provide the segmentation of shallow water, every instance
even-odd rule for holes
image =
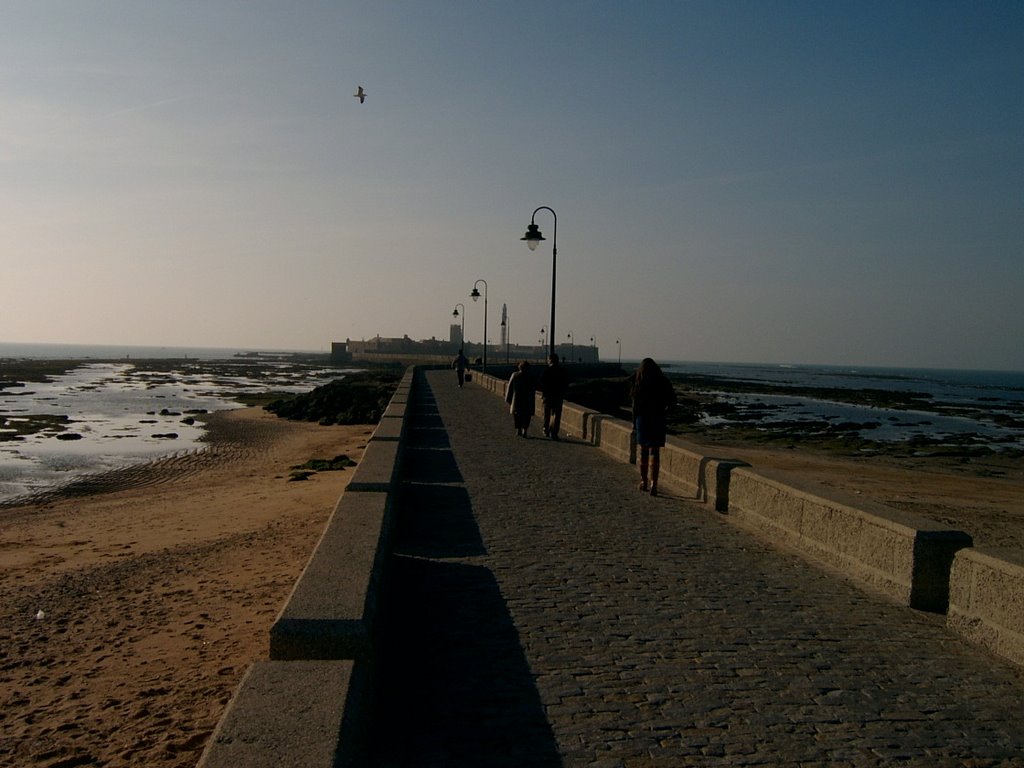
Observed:
[[[200,441],[205,432],[200,422],[190,423],[190,413],[209,412],[242,407],[232,396],[242,392],[301,392],[345,375],[343,370],[269,364],[258,366],[257,376],[252,365],[240,366],[238,375],[226,375],[222,369],[204,370],[203,366],[184,366],[179,370],[151,371],[138,369],[131,363],[89,363],[42,383],[29,382],[23,387],[0,389],[0,415],[15,424],[40,416],[67,416],[70,422],[62,432],[51,428],[13,440],[0,440],[0,503],[64,484],[81,476],[205,447]],[[74,434],[78,439],[65,439]]]

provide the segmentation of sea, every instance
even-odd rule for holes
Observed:
[[[848,366],[710,363],[675,361],[662,365],[665,372],[714,377],[725,384],[720,390],[710,387],[708,392],[737,406],[735,418],[751,420],[752,415],[762,426],[777,423],[805,423],[856,424],[860,438],[881,442],[912,441],[916,438],[956,445],[982,446],[997,450],[1024,450],[1024,372]],[[866,390],[894,393],[919,393],[911,409],[850,403],[839,397],[806,395],[807,388],[841,393]],[[729,392],[729,384],[751,385],[748,392]],[[710,426],[723,421],[723,417],[705,416],[703,424]],[[790,395],[787,390],[801,390]]]
[[[0,505],[8,506],[88,475],[183,452],[204,450],[202,421],[189,418],[192,412],[240,408],[236,393],[264,391],[303,392],[343,375],[346,371],[289,360],[290,351],[185,347],[42,345],[0,343],[0,381],[4,380],[5,359],[73,359],[82,364],[45,382],[0,389],[0,434],[20,419],[67,416],[67,432],[77,439],[58,439],[56,430],[45,430],[16,439],[0,439]],[[1004,450],[1024,450],[1024,372],[1019,372],[675,361],[662,364],[666,372],[714,377],[722,386],[709,392],[734,405],[739,416],[765,425],[774,422],[857,424],[862,438],[879,441],[925,439]],[[836,397],[808,396],[806,387],[824,390],[877,390],[928,394],[910,409],[853,404]],[[226,361],[213,372],[206,365],[174,372],[148,372],[133,363],[148,359]],[[749,391],[730,391],[729,383],[753,384]],[[713,426],[721,416],[705,416],[704,423]]]
[[[11,377],[4,374],[15,369],[10,360],[77,360],[79,365],[44,382],[19,382],[18,386],[0,387],[0,505],[8,506],[90,475],[181,453],[205,450],[203,425],[196,414],[243,407],[234,395],[267,391],[301,393],[345,375],[345,370],[291,360],[288,353],[253,350],[171,347],[0,344],[0,382]],[[67,417],[63,432],[49,428],[13,439],[19,423]],[[146,370],[134,364],[147,359],[187,361],[173,370]],[[188,361],[202,361],[208,365],[189,366]]]

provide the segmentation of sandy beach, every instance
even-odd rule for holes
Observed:
[[[289,482],[291,468],[313,458],[360,457],[372,427],[323,426],[280,419],[255,407],[210,416],[210,450],[182,455],[103,476],[81,496],[56,495],[32,505],[0,510],[0,727],[0,766],[193,766],[239,680],[252,661],[267,658],[268,630],[313,548],[352,471],[317,473],[304,482]],[[716,445],[714,450],[842,491],[930,517],[970,532],[978,545],[1024,547],[1024,472],[1018,459],[1004,466],[951,461],[841,458],[805,450]]]
[[[289,482],[292,467],[313,459],[345,454],[358,461],[372,427],[289,422],[254,407],[210,415],[210,448],[204,452],[181,455],[107,475],[80,497],[51,497],[31,506],[0,509],[0,766],[193,766],[244,671],[254,660],[267,658],[268,630],[314,546],[352,470],[317,473],[303,482]]]

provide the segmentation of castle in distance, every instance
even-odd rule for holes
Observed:
[[[395,362],[428,364],[451,363],[461,348],[472,363],[484,358],[484,345],[463,340],[461,324],[451,324],[449,340],[433,338],[417,341],[406,335],[400,338],[386,338],[378,335],[370,339],[359,340],[347,339],[343,342],[331,342],[331,361],[335,363],[364,362]],[[506,328],[502,325],[502,341],[497,344],[488,344],[486,349],[488,362],[493,364],[514,363],[524,359],[533,362],[545,362],[549,351],[549,345],[541,343],[531,345],[511,344],[506,335]],[[599,363],[599,348],[595,345],[578,345],[567,339],[567,343],[555,345],[555,351],[565,363]]]

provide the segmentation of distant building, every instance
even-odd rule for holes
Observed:
[[[356,340],[348,339],[344,342],[331,342],[331,362],[344,364],[361,361],[424,363],[449,363],[462,347],[469,360],[474,361],[483,356],[482,345],[463,341],[461,324],[451,324],[450,329],[450,339],[446,341],[434,338],[418,341],[412,339],[407,335],[400,338],[391,338],[376,336],[367,340]],[[519,361],[524,359],[541,362],[546,360],[549,350],[545,345],[489,344],[487,350],[488,362],[495,364]],[[599,352],[596,346],[574,346],[567,344],[559,344],[554,351],[567,363],[599,363]]]

